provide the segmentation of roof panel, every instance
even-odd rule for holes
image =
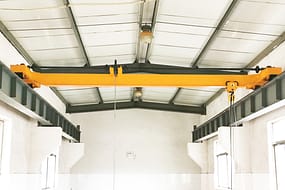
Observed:
[[[49,57],[46,59],[41,58],[40,60],[36,60],[37,64],[40,66],[71,66],[69,67],[84,66],[85,64],[85,60],[82,58],[66,58],[66,56],[63,58],[59,59],[55,59],[51,57]]]
[[[271,35],[258,34],[250,33],[245,33],[234,31],[220,31],[219,36],[219,37],[233,39],[239,39],[244,40],[242,39],[251,40],[266,42],[271,42],[275,40],[277,36]]]
[[[263,0],[261,1],[241,1],[236,9],[233,13],[230,18],[230,21],[234,21],[252,23],[256,23],[274,25],[283,25],[284,27],[285,20],[284,16],[285,4],[283,0],[282,2],[284,3],[271,3],[268,1]]]
[[[143,89],[143,94],[142,99],[145,101],[157,102],[161,102],[168,103],[170,99],[174,96],[175,92],[178,89],[176,88],[157,87],[155,88],[148,87],[144,88]]]
[[[19,42],[25,47],[27,51],[37,50],[41,50],[58,49],[73,48],[78,47],[76,39],[74,35],[62,35],[60,36],[55,36],[49,37],[51,36],[39,37],[23,38],[19,38]]]
[[[0,2],[0,4],[1,8],[14,9],[20,9],[18,10],[25,9],[35,9],[42,8],[47,7],[45,8],[59,7],[63,4],[62,3],[58,1],[42,0],[43,1],[25,0],[26,1],[21,0],[5,1],[6,0]]]
[[[91,1],[79,0],[81,1],[75,0],[70,0],[71,6],[75,16],[78,17],[94,15],[103,15],[122,14],[133,13],[138,12],[139,5],[139,1],[133,2],[122,0],[118,2],[113,0],[111,1],[103,0],[105,1],[99,0],[101,1]]]
[[[236,9],[231,16],[229,20],[223,29],[238,30],[252,32],[261,33],[259,34],[265,33],[271,35],[278,35],[285,30],[285,16],[284,18],[285,3],[271,3],[267,1],[241,1]]]
[[[138,30],[138,25],[135,21],[135,23],[124,23],[120,24],[106,25],[94,25],[78,27],[82,35],[85,34],[90,34],[114,32],[134,31],[136,31]]]
[[[101,15],[97,15],[81,16],[77,17],[77,20],[78,26],[83,27],[81,26],[98,25],[103,24],[108,25],[106,24],[121,23],[135,22],[136,21],[138,17],[138,13],[136,11],[135,13],[117,14]]]
[[[123,64],[134,63],[135,59],[136,59],[136,55],[134,54],[117,54],[119,55],[105,56],[90,57],[90,61],[91,65],[95,66],[96,65],[113,65],[116,59],[118,64]]]
[[[199,51],[199,49],[197,48],[189,48],[185,47],[173,46],[166,45],[160,44],[162,45],[153,45],[152,54],[152,56],[164,56],[175,55],[176,57],[187,58],[189,59],[187,60],[194,58],[195,56]],[[188,62],[189,64],[189,61]]]
[[[241,1],[231,15],[229,19],[217,37],[213,42],[203,58],[200,65],[202,67],[215,66],[219,67],[223,66],[241,67],[245,66],[274,40],[285,30],[285,20],[284,18],[285,4],[282,5],[260,0],[261,1]],[[253,13],[252,10],[256,10]]]
[[[217,50],[210,50],[205,54],[205,57],[206,58],[202,59],[202,63],[204,59],[211,60],[219,62],[228,62],[235,63],[233,62],[240,63],[248,63],[254,58],[256,54],[250,53],[243,53],[231,51]],[[246,65],[243,65],[237,64],[237,66],[242,67]],[[221,66],[223,66],[222,64]]]
[[[284,1],[285,0],[240,0],[243,1],[250,1],[255,2],[266,3],[281,4],[285,4]]]
[[[254,53],[256,53],[260,51],[265,48],[265,47],[271,43],[270,41],[261,41],[244,39],[236,38],[228,38],[220,37],[218,36],[212,44],[210,49],[213,50],[220,50],[237,52]]]
[[[218,0],[214,1],[210,0],[198,0],[200,1],[192,0],[180,0],[179,3],[177,1],[169,0],[164,0],[162,4],[161,2],[160,9],[160,14],[172,15],[179,16],[199,18],[218,19],[219,19],[227,6],[229,2],[228,0]],[[176,22],[180,20],[178,18]]]
[[[62,1],[55,1],[43,0],[39,1],[29,0],[22,1],[24,0],[15,0],[11,1],[0,1],[0,17],[2,21],[21,20],[40,19],[61,18],[66,18],[66,13],[62,10],[65,8]]]
[[[128,44],[120,44],[104,46],[97,46],[87,47],[86,49],[90,57],[94,57],[99,56],[99,57],[106,56],[118,55],[125,54],[131,54],[129,55],[135,54],[135,50],[136,46],[135,43],[130,43]]]
[[[163,14],[163,13],[159,15],[159,23],[169,23],[169,24],[186,26],[199,27],[203,26],[205,28],[209,28],[214,27],[217,22],[217,19],[209,18],[202,18],[197,17],[173,15],[165,14]]]
[[[45,0],[40,2],[29,1],[15,1],[15,4],[12,3],[4,5],[0,3],[0,11],[3,7],[10,8],[0,12],[0,16],[9,31],[16,37],[18,41],[37,64],[41,65],[56,66],[82,66],[82,56],[79,49],[77,41],[71,27],[70,22],[66,13],[66,8],[61,1],[49,1]]]
[[[183,88],[178,95],[174,101],[175,104],[192,105],[201,105],[203,104],[221,88],[217,87],[209,87],[211,88],[206,87],[200,88]]]
[[[50,36],[38,37],[20,38],[18,39],[21,44],[25,47],[26,51],[32,56],[35,61],[42,65],[43,64],[48,63],[49,66],[55,66],[59,65],[52,60],[63,60],[60,65],[68,66],[83,65],[81,59],[83,58],[74,35],[61,35],[59,36]],[[71,64],[70,59],[76,59],[71,62],[74,62],[78,60],[80,61],[74,64]],[[64,61],[64,59],[68,59],[69,60]]]
[[[99,32],[96,32],[96,26],[93,31],[95,33],[82,33],[82,38],[84,45],[85,43],[87,53],[90,59],[90,63],[93,65],[113,64],[116,58],[120,64],[127,63],[131,63],[135,61],[136,45],[138,32],[133,30],[125,31],[120,31],[125,29],[123,28],[118,29],[114,28],[111,29],[119,30],[114,32],[101,32],[99,26]]]
[[[182,66],[186,67],[190,66],[190,64],[192,60],[190,57],[190,59],[188,58],[184,58],[172,56],[165,56],[157,55],[153,55],[149,57],[151,58],[149,59],[151,63],[153,63],[165,65]]]
[[[14,36],[18,39],[24,38],[28,38],[45,37],[50,37],[50,38],[54,36],[61,36],[70,35],[74,35],[72,29],[56,29],[52,30],[46,29],[47,30],[44,29],[40,30],[31,30],[17,31],[13,31]]]
[[[59,91],[60,91],[76,90],[77,88],[79,90],[90,89],[90,87],[86,87],[74,86],[59,86],[55,88]]]
[[[205,27],[197,25],[192,25],[192,23],[191,22],[187,24],[183,24],[168,22],[162,22],[158,21],[156,27],[156,31],[159,32],[171,33],[178,34],[192,35],[203,36],[208,36],[211,32],[213,28],[214,27]],[[156,32],[155,35],[157,35]]]
[[[258,34],[262,35],[262,34],[270,36],[277,36],[285,30],[285,25],[273,25],[256,23],[238,22],[228,21],[227,26],[226,24],[222,31],[238,31],[243,33],[254,34]]]
[[[156,35],[153,41],[154,44],[160,44],[173,45],[187,47],[195,48],[199,48],[204,44],[208,37],[206,36],[189,35],[185,34],[177,33],[176,34],[170,33],[160,32],[156,32]]]
[[[97,46],[104,45],[119,44],[132,43],[136,43],[137,39],[137,35],[138,35],[136,31],[127,31],[123,32],[112,32],[100,33],[86,34],[82,34],[82,39],[85,46]]]
[[[71,87],[67,88],[62,88],[58,89],[59,93],[67,100],[67,102],[73,105],[76,104],[91,104],[98,103],[99,101],[98,95],[96,89],[92,87],[88,88],[82,87]]]
[[[136,47],[139,31],[139,10],[141,3],[145,3],[144,10],[143,23],[151,23],[153,13],[154,1],[106,0],[70,0],[70,5],[91,65],[112,65],[117,58],[118,64],[133,63],[136,58]],[[79,45],[72,28],[66,11],[67,7],[63,5],[63,1],[55,1],[45,0],[41,1],[27,0],[17,0],[13,1],[0,1],[0,19],[29,53],[37,64],[44,66],[81,66],[85,64],[82,54],[79,50]],[[151,63],[189,67],[192,61],[203,48],[231,1],[227,0],[179,0],[179,2],[171,0],[160,1],[153,40],[149,50]],[[216,38],[199,63],[199,67],[242,67],[246,65],[263,49],[285,30],[285,19],[284,15],[285,3],[281,0],[241,0],[224,27],[219,32]],[[95,88],[69,87],[57,88],[71,104],[98,104],[98,95]],[[199,105],[203,104],[220,88],[183,88],[175,100],[174,104]],[[100,87],[102,97],[105,102],[122,101],[131,101],[133,92],[131,87],[116,87],[116,98],[114,87]],[[148,88],[143,88],[143,100],[146,101],[167,103],[174,95],[176,88]],[[147,45],[141,43],[141,58],[145,58]]]
[[[104,102],[111,102],[115,100],[117,101],[121,101],[130,100],[132,96],[132,89],[129,87],[100,87],[99,89]]]
[[[70,59],[76,59],[81,57],[77,54],[79,54],[79,50],[76,46],[75,48],[71,48],[55,49],[51,49],[39,50],[29,51],[29,54],[33,57],[35,61],[47,60],[60,59],[66,59],[67,56]],[[67,66],[73,66],[68,64]]]
[[[40,19],[35,18],[37,19],[25,20],[4,21],[6,26],[7,27],[8,27],[10,31],[18,31],[37,30],[46,29],[50,30],[55,29],[71,29],[69,21],[67,18],[61,18],[57,19],[53,18],[45,19]]]
[[[221,68],[225,67],[229,68],[231,67],[236,68],[240,68],[247,65],[249,63],[245,62],[240,62],[219,60],[215,60],[211,59],[212,60],[206,59],[202,59],[199,65],[200,68],[216,68],[223,67]]]

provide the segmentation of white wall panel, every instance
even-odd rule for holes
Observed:
[[[116,183],[114,187],[117,190],[133,190],[131,189],[144,190],[146,189],[151,190],[171,190],[175,189],[184,190],[200,190],[200,174],[178,174],[174,173],[172,174],[119,174],[115,177]],[[73,190],[79,190],[83,188],[85,190],[93,190],[94,188],[104,190],[113,190],[113,176],[109,174],[80,174],[78,175],[72,175],[71,180],[72,178]]]
[[[192,124],[198,122],[199,117],[196,115],[156,111],[142,110],[136,108],[131,110],[120,110],[116,112],[116,119],[114,120],[114,111],[73,114],[71,119],[75,122],[80,121],[82,131],[86,131],[82,135],[82,140],[85,144],[86,151],[83,159],[72,169],[73,175],[89,175],[89,178],[96,174],[104,174],[111,175],[113,172],[113,151],[115,146],[116,174],[144,174],[148,175],[155,174],[160,174],[164,175],[173,174],[187,174],[186,176],[199,173],[200,169],[187,155],[187,143],[190,139],[188,131],[192,129]],[[127,159],[126,154],[129,151],[134,151],[136,155],[136,159]],[[84,185],[84,179],[78,179],[78,185]],[[192,181],[186,186],[191,189],[191,185],[196,183]]]

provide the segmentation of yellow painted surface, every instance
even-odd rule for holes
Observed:
[[[10,68],[14,72],[18,72],[23,73],[24,79],[27,83],[31,84],[35,87],[39,87],[40,85],[53,86],[70,86],[95,86],[99,87],[104,86],[116,86],[143,87],[151,87],[155,86],[162,87],[196,87],[215,86],[226,87],[228,82],[237,82],[238,87],[245,87],[253,90],[256,86],[261,86],[265,84],[269,79],[271,75],[278,75],[282,72],[281,68],[267,68],[263,70],[257,74],[243,75],[221,75],[199,74],[127,74],[122,73],[122,69],[120,66],[118,71],[118,75],[115,77],[112,66],[110,69],[110,74],[78,74],[68,73],[64,74],[60,73],[42,73],[34,72],[24,65],[15,65]]]

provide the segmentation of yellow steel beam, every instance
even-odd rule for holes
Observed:
[[[99,87],[104,86],[119,86],[142,87],[152,86],[171,87],[190,87],[215,86],[226,87],[230,90],[232,88],[227,85],[234,83],[239,87],[245,87],[249,89],[254,89],[258,86],[262,86],[269,80],[271,75],[278,75],[282,72],[281,68],[266,68],[258,73],[256,74],[242,75],[216,74],[146,74],[139,73],[135,74],[126,74],[122,72],[122,67],[118,67],[118,74],[115,76],[113,67],[110,67],[110,74],[68,73],[44,73],[34,72],[24,65],[14,65],[10,67],[13,72],[22,74],[24,80],[33,87],[39,87],[40,85],[53,86],[66,86],[70,85],[75,86],[95,86]]]

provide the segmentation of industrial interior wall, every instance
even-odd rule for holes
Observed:
[[[284,117],[285,108],[283,107],[250,121],[242,123],[244,127],[234,130],[234,165],[235,173],[233,180],[233,190],[264,190],[273,189],[270,185],[270,170],[268,156],[269,158],[268,131],[267,126],[269,122],[283,116]],[[229,135],[222,137],[217,136],[203,142],[205,146],[205,152],[207,159],[206,167],[202,168],[201,183],[201,190],[212,190],[217,189],[215,184],[214,165],[214,142],[225,138],[229,138]],[[263,67],[269,66],[280,67],[285,71],[285,65],[284,61],[285,57],[285,43],[283,43],[274,49],[275,50],[258,63],[258,66]],[[224,92],[207,106],[207,113],[205,116],[201,116],[200,123],[203,123],[229,106],[227,94],[228,93]],[[236,101],[242,98],[252,90],[238,89],[236,93]]]
[[[4,37],[2,33],[0,33],[0,52],[5,52],[0,54],[0,61],[8,67],[10,67],[10,65],[20,64],[24,63],[24,64],[28,65],[26,61],[22,56],[8,40]],[[49,87],[43,86],[41,88],[33,89],[40,95],[45,98],[46,101],[48,102],[66,117],[69,117],[69,115],[65,113],[66,108],[64,103],[57,97]]]
[[[0,189],[36,189],[33,187],[37,186],[38,176],[34,172],[30,172],[29,164],[30,162],[30,142],[31,128],[36,127],[36,121],[30,119],[22,114],[0,102],[0,119],[4,121],[4,130],[2,150],[1,164],[0,185]]]
[[[0,120],[4,121],[3,140],[0,144],[1,148],[0,171],[0,189],[19,190],[38,190],[44,187],[43,182],[44,184],[43,174],[41,170],[43,162],[48,155],[53,154],[57,154],[58,161],[63,155],[59,154],[66,143],[61,143],[62,139],[62,130],[58,127],[38,127],[37,121],[26,116],[13,108],[11,108],[4,103],[0,101]],[[64,168],[60,167],[63,163],[58,163],[57,168],[57,172],[55,184],[56,189],[61,190],[70,190],[69,181],[69,168]]]
[[[82,132],[81,137],[82,142],[85,143],[85,154],[81,160],[72,168],[72,190],[91,190],[95,189],[106,190],[116,189],[117,190],[131,190],[135,189],[140,190],[168,190],[172,189],[183,190],[200,190],[200,169],[195,162],[187,156],[187,144],[191,139],[192,126],[199,121],[199,115],[157,111],[135,109],[125,110],[109,111],[88,113],[72,114],[71,117],[72,121],[81,125]]]
[[[233,167],[234,174],[233,175],[233,190],[264,190],[273,189],[272,185],[274,178],[272,175],[272,160],[270,160],[271,152],[270,141],[271,139],[270,134],[270,130],[268,129],[269,123],[279,118],[284,117],[285,107],[283,107],[255,119],[243,123],[243,127],[235,128],[233,131],[233,158],[234,162]],[[201,190],[213,190],[218,189],[216,184],[214,170],[215,172],[214,151],[215,151],[214,146],[215,141],[225,141],[229,142],[229,132],[226,136],[222,136],[219,130],[219,135],[203,142],[206,144],[207,164],[206,169],[202,171],[201,178]],[[221,129],[230,132],[228,127],[222,127]]]

